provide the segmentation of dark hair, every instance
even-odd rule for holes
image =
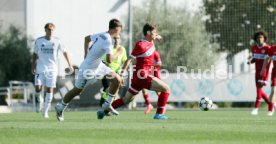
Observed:
[[[268,36],[267,32],[263,31],[258,31],[256,32],[255,32],[253,36],[253,41],[254,39],[255,43],[260,35],[264,36],[264,41],[267,41]]]
[[[46,29],[50,27],[54,27],[56,26],[52,23],[46,23],[44,27],[44,29]]]
[[[122,23],[117,19],[111,19],[109,22],[109,29],[115,29],[117,27],[121,27],[122,29]]]
[[[147,31],[151,31],[157,28],[155,27],[157,26],[147,23],[146,23],[143,28],[143,33],[145,37],[147,33]]]

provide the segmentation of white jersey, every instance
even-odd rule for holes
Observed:
[[[102,32],[104,33],[93,34],[95,35],[90,35],[90,40],[91,38],[92,44],[90,48],[89,47],[89,52],[88,52],[86,57],[84,61],[82,63],[80,67],[80,69],[91,69],[96,68],[102,63],[102,59],[104,55],[113,53],[112,52],[113,47],[112,40],[112,39],[109,33],[107,32]]]
[[[65,47],[58,37],[52,37],[51,40],[47,40],[45,36],[44,36],[36,39],[33,49],[33,52],[38,55],[38,58],[36,62],[36,73],[40,73],[52,71],[57,71],[57,62],[58,50],[60,50],[63,52],[67,51],[66,50]]]

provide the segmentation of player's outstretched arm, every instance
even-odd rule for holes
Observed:
[[[128,57],[128,58],[124,63],[122,67],[121,71],[119,75],[122,76],[123,76],[124,72],[125,73],[129,66],[132,62],[134,58],[132,57]]]
[[[63,54],[65,59],[66,59],[68,66],[72,71],[73,69],[73,67],[68,55],[67,52],[64,52]]]
[[[125,70],[127,70],[129,66],[132,62],[134,58],[132,57],[128,57],[128,58],[124,63],[122,67],[121,71],[119,75],[121,76],[119,77],[123,77],[126,72],[127,74],[127,71]],[[124,83],[124,81],[122,81],[121,86],[122,86],[126,85]]]

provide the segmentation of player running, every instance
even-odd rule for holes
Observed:
[[[51,107],[51,102],[53,98],[53,91],[56,86],[56,83],[58,71],[57,58],[59,49],[63,54],[68,64],[69,68],[73,69],[73,68],[70,61],[65,47],[59,38],[53,36],[53,32],[56,26],[52,23],[47,23],[44,27],[46,34],[45,36],[40,37],[36,39],[33,49],[32,62],[32,72],[35,76],[35,80],[36,102],[37,100],[36,107],[36,111],[38,112],[42,110],[43,104],[43,99],[44,97],[41,91],[42,91],[42,86],[46,86],[46,94],[43,111],[43,115],[45,118],[49,118],[48,112],[50,107]]]
[[[156,113],[153,118],[156,119],[165,120],[169,118],[164,114],[167,101],[169,97],[170,93],[169,86],[161,80],[151,75],[152,68],[154,65],[154,53],[155,51],[154,40],[162,38],[158,35],[156,26],[146,23],[143,28],[143,32],[145,39],[137,42],[133,50],[131,55],[125,63],[123,67],[123,73],[127,69],[132,60],[136,58],[136,64],[135,69],[133,72],[133,77],[131,81],[131,85],[125,97],[115,100],[112,104],[112,108],[117,108],[129,103],[134,99],[135,95],[139,93],[143,89],[147,89],[159,92],[161,92],[158,98],[157,109]],[[107,109],[97,111],[98,119],[102,119],[109,110]]]
[[[119,34],[118,36],[114,37],[114,47],[112,53],[116,53],[119,48],[123,50],[122,51],[119,56],[110,63],[107,61],[107,57],[106,56],[103,58],[103,62],[113,70],[117,73],[119,73],[121,68],[121,67],[126,60],[127,58],[126,50],[125,49],[121,44],[121,39]],[[107,90],[109,86],[109,82],[107,78],[105,76],[102,80],[103,90],[101,93],[100,106],[106,101],[107,97],[107,95],[106,90]]]
[[[253,38],[256,44],[251,47],[251,50],[253,57],[248,63],[249,64],[255,63],[255,67],[256,71],[255,76],[255,80],[257,91],[257,95],[255,103],[255,107],[252,111],[251,114],[253,115],[257,115],[259,106],[260,106],[261,101],[262,97],[268,105],[268,115],[273,115],[273,104],[269,99],[268,97],[262,89],[262,87],[266,85],[267,83],[268,78],[269,74],[270,62],[265,66],[263,70],[262,75],[260,75],[262,70],[263,64],[266,57],[266,55],[269,51],[270,47],[269,45],[265,43],[267,39],[267,35],[266,32],[261,31],[257,31],[253,36]]]
[[[67,93],[63,99],[55,107],[57,119],[62,122],[64,119],[63,113],[69,103],[75,96],[79,95],[84,88],[87,82],[91,84],[97,82],[97,79],[101,79],[105,76],[110,80],[111,84],[109,88],[108,95],[106,100],[104,104],[104,108],[111,111],[113,114],[118,115],[118,112],[112,108],[111,104],[119,87],[119,86],[122,81],[121,77],[103,63],[102,59],[105,54],[109,63],[118,57],[122,51],[120,47],[116,53],[112,54],[113,45],[112,44],[112,39],[120,34],[122,27],[122,25],[120,21],[116,19],[112,19],[109,23],[109,31],[87,36],[86,35],[84,44],[85,58],[80,67],[75,84],[74,88]]]

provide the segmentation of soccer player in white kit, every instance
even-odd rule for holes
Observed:
[[[47,23],[44,27],[46,34],[45,36],[40,37],[36,39],[33,49],[32,62],[32,72],[35,76],[35,85],[36,97],[38,101],[36,109],[37,112],[41,111],[43,107],[43,115],[45,118],[49,118],[48,112],[51,105],[51,103],[53,96],[53,91],[56,86],[56,82],[58,70],[57,65],[58,53],[59,49],[63,54],[68,64],[69,68],[72,68],[72,66],[67,53],[64,45],[59,38],[53,36],[53,30],[55,29],[55,25],[52,23]],[[46,86],[46,95],[45,99],[44,106],[43,105],[43,98],[44,98],[42,90],[42,86]]]
[[[93,83],[97,81],[97,80],[101,80],[104,76],[110,80],[111,84],[108,91],[108,96],[103,106],[104,109],[110,110],[113,114],[117,115],[119,114],[116,110],[112,108],[111,104],[119,88],[122,81],[121,77],[117,74],[110,68],[103,63],[102,60],[103,56],[106,55],[108,64],[115,59],[121,54],[123,50],[122,48],[118,48],[117,52],[113,54],[112,53],[113,48],[112,39],[120,34],[122,27],[122,25],[120,21],[116,19],[109,20],[109,29],[107,32],[97,33],[99,34],[90,35],[85,37],[84,46],[85,58],[83,62],[81,63],[75,84],[74,88],[67,93],[64,97],[62,101],[58,103],[55,107],[57,119],[62,122],[64,119],[63,113],[66,108],[71,100],[76,96],[81,93],[81,92],[85,87],[87,83]]]

